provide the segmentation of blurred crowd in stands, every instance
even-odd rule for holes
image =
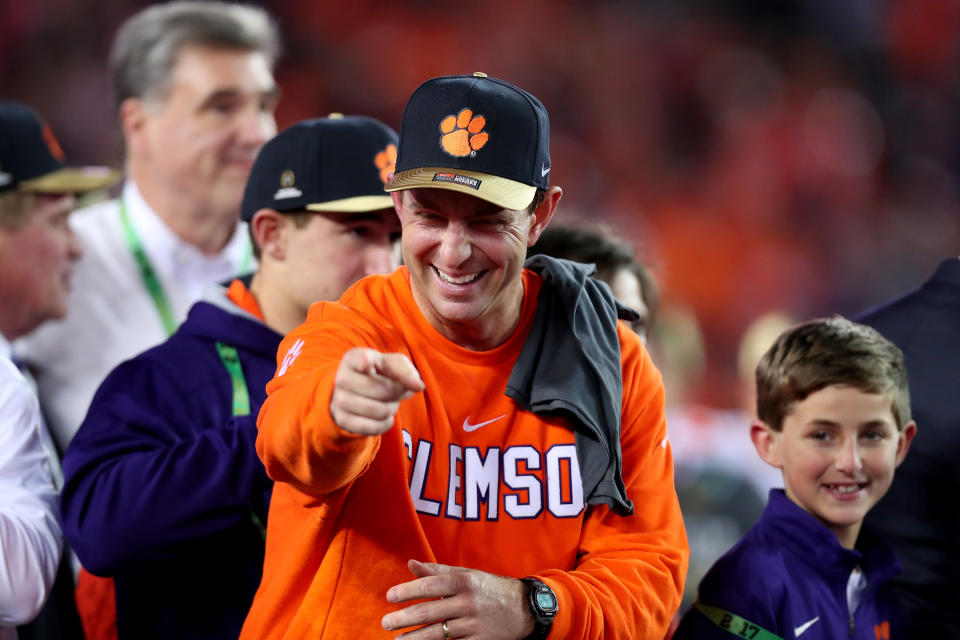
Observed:
[[[722,3],[686,0],[617,1],[495,0],[462,6],[430,0],[396,2],[289,0],[263,3],[278,18],[286,45],[276,73],[283,95],[276,118],[281,129],[301,119],[331,112],[370,114],[397,128],[410,88],[431,76],[480,70],[528,88],[542,99],[551,113],[554,179],[566,189],[559,219],[603,221],[630,243],[661,284],[663,314],[692,325],[704,352],[687,356],[686,388],[671,392],[689,402],[730,409],[738,406],[737,348],[746,326],[760,314],[774,308],[796,317],[852,312],[889,297],[926,277],[941,257],[954,251],[960,236],[958,185],[960,174],[960,5],[953,0],[728,1]],[[0,86],[5,97],[32,103],[49,119],[68,155],[77,162],[119,165],[121,149],[104,65],[110,38],[119,23],[148,2],[126,0],[3,0],[0,24]]]

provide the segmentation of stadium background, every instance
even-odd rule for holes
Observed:
[[[286,43],[276,76],[284,94],[277,115],[279,127],[334,111],[372,115],[398,128],[404,103],[414,87],[430,76],[481,70],[524,87],[542,99],[552,116],[553,183],[564,186],[561,219],[603,220],[634,245],[659,278],[667,305],[695,312],[706,345],[705,366],[694,369],[685,400],[724,408],[737,404],[736,347],[750,320],[769,309],[781,309],[798,318],[835,313],[851,314],[921,282],[943,256],[960,254],[960,4],[954,0],[636,1],[487,0],[482,2],[289,0],[261,3],[276,15]],[[47,117],[72,162],[121,164],[121,146],[113,115],[105,62],[111,36],[121,21],[147,3],[124,0],[0,0],[0,96],[31,102]]]

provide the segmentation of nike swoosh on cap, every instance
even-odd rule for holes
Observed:
[[[818,616],[794,628],[794,636],[798,637],[814,624],[819,621],[819,616]]]
[[[551,168],[552,167],[548,167],[544,166],[541,169],[541,177],[545,176],[550,172]]]
[[[465,432],[471,432],[492,423],[505,417],[505,414],[493,419],[481,423],[473,424],[469,424],[469,417],[464,420],[462,427]]]

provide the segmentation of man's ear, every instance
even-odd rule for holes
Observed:
[[[404,190],[394,191],[390,193],[396,213],[402,224],[402,216],[401,214],[403,202],[403,196]]]
[[[533,213],[534,218],[527,242],[527,246],[533,246],[544,230],[547,226],[562,196],[562,189],[558,186],[552,186],[547,189],[543,200]]]
[[[278,261],[284,260],[286,251],[286,235],[284,231],[290,220],[283,214],[271,209],[265,208],[256,212],[250,223],[251,232],[256,243],[260,250],[262,256],[271,258]]]
[[[127,148],[141,155],[147,150],[148,139],[145,134],[148,119],[147,106],[144,101],[138,98],[131,97],[124,100],[118,108],[118,119]]]
[[[902,463],[917,432],[917,426],[914,421],[910,421],[899,435],[896,457],[896,465],[898,466]]]
[[[772,466],[778,468],[782,468],[782,459],[780,449],[780,441],[782,434],[774,430],[764,422],[755,419],[750,426],[750,437],[760,457],[766,462]]]

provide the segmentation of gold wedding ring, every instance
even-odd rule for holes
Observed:
[[[445,640],[451,640],[453,637],[450,631],[446,619],[442,623],[442,628]]]

